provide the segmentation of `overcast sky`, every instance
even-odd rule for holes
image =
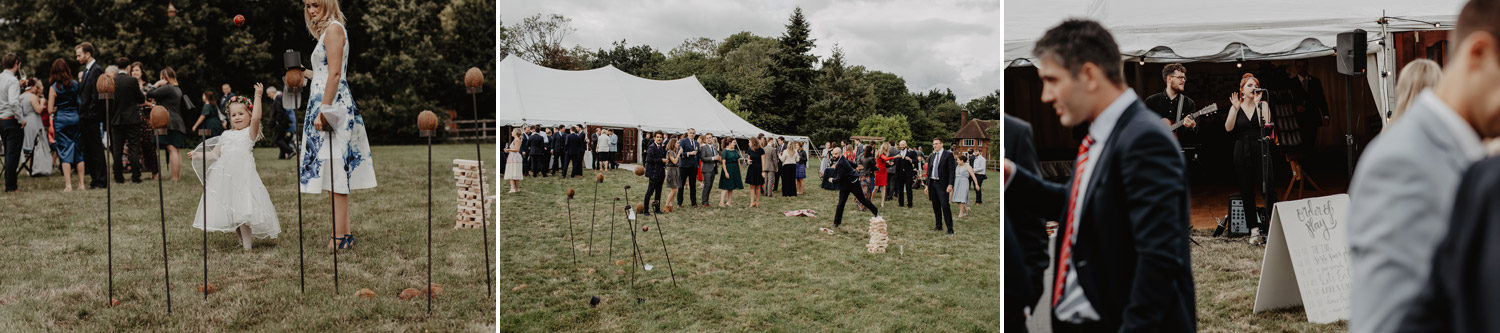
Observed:
[[[921,92],[936,88],[952,88],[960,104],[1000,89],[1001,39],[1001,0],[776,0],[754,1],[704,0],[501,0],[499,10],[502,24],[513,25],[534,14],[560,14],[571,19],[576,31],[563,41],[566,46],[580,45],[591,50],[610,47],[611,42],[625,39],[631,45],[648,45],[665,53],[689,38],[706,37],[721,41],[730,35],[742,31],[773,38],[781,35],[794,8],[800,6],[809,22],[816,47],[812,53],[822,58],[828,57],[836,44],[844,50],[846,63],[897,74],[905,79],[909,90]]]

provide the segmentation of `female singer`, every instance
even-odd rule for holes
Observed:
[[[1269,123],[1268,119],[1269,105],[1263,101],[1258,79],[1249,73],[1242,75],[1239,91],[1232,94],[1230,100],[1230,108],[1223,127],[1235,138],[1233,157],[1241,196],[1245,203],[1248,227],[1252,229],[1252,242],[1256,242],[1259,236],[1260,222],[1256,207],[1257,190],[1260,185],[1262,168],[1260,141],[1262,128]]]

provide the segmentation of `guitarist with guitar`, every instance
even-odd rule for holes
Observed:
[[[1166,84],[1165,91],[1151,95],[1144,100],[1146,106],[1157,113],[1169,127],[1175,129],[1179,127],[1185,127],[1196,130],[1196,121],[1191,117],[1184,117],[1197,108],[1196,102],[1183,94],[1186,81],[1186,67],[1179,63],[1174,63],[1163,67],[1162,77]]]

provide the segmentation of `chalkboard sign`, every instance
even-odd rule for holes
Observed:
[[[1302,305],[1311,323],[1327,323],[1349,318],[1350,277],[1351,273],[1346,225],[1349,203],[1347,193],[1280,203],[1275,204],[1267,235],[1268,239],[1253,311],[1257,313],[1262,311]]]

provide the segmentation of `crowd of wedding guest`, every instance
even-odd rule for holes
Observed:
[[[180,180],[184,155],[179,149],[188,148],[188,140],[198,141],[220,134],[228,115],[219,107],[234,94],[229,84],[224,84],[217,99],[212,91],[205,91],[197,101],[185,94],[174,69],[168,65],[157,70],[125,56],[106,58],[90,42],[76,44],[69,55],[59,55],[45,68],[22,68],[26,60],[14,53],[1,50],[0,63],[0,142],[4,149],[3,175],[5,192],[19,190],[18,175],[41,177],[61,174],[64,180],[62,191],[100,189],[109,186],[109,180],[124,184],[128,173],[130,182],[139,183],[146,174],[152,179],[163,177],[173,181]],[[273,128],[285,129],[276,141],[281,147],[282,136],[290,137],[297,130],[291,110],[282,109],[287,116],[266,117]],[[162,136],[148,127],[151,110],[157,106],[166,108],[169,120]],[[100,78],[111,78],[115,89],[112,94],[100,94]],[[295,155],[294,148],[287,139],[280,157],[286,159]],[[271,87],[265,96],[279,106],[281,94]],[[206,137],[196,134],[199,128],[211,130]],[[189,127],[186,119],[197,119]]]
[[[648,184],[640,201],[647,209],[639,214],[662,214],[685,208],[731,207],[736,205],[736,195],[747,207],[760,207],[762,198],[795,197],[806,193],[806,177],[818,177],[818,188],[840,192],[834,226],[840,225],[847,197],[853,195],[859,203],[856,209],[880,216],[877,211],[893,199],[899,207],[913,208],[915,192],[921,191],[932,205],[936,222],[934,230],[946,230],[951,234],[953,214],[960,218],[967,215],[971,204],[982,204],[980,185],[985,179],[986,157],[973,151],[956,152],[945,149],[941,139],[933,139],[933,150],[926,152],[904,141],[875,145],[862,140],[823,143],[821,150],[804,142],[763,135],[745,139],[724,138],[690,129],[683,133],[647,132],[641,135],[639,163]],[[529,126],[514,128],[503,142],[503,172],[509,193],[521,192],[521,181],[527,177],[584,177],[583,169],[606,170],[616,169],[625,158],[620,155],[622,137],[613,130],[574,125],[553,127]],[[710,200],[714,192],[719,193],[717,203]],[[808,162],[816,157],[820,157],[811,167]]]

